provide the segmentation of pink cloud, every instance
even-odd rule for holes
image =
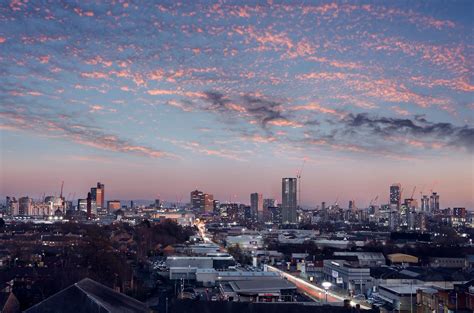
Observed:
[[[343,112],[342,112],[332,109],[324,107],[316,103],[309,103],[305,105],[303,105],[295,106],[290,109],[298,111],[302,110],[313,111],[317,111],[325,114],[329,114],[337,116],[340,118],[343,118],[347,115]]]
[[[151,89],[153,90],[148,90],[147,93],[151,95],[171,95],[176,94],[176,91],[171,90],[155,89]]]
[[[391,109],[399,115],[405,116],[409,116],[410,114],[410,112],[406,110],[401,108],[398,106],[392,106]]]

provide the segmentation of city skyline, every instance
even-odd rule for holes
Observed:
[[[431,188],[440,194],[442,207],[474,207],[474,187],[472,73],[473,63],[472,2],[442,3],[416,3],[408,7],[403,3],[305,3],[283,4],[270,2],[248,6],[237,2],[221,4],[139,4],[122,2],[114,4],[47,4],[13,2],[0,8],[1,85],[0,118],[1,172],[0,195],[31,196],[59,193],[60,182],[65,180],[65,193],[76,192],[78,198],[86,198],[88,189],[97,181],[107,184],[106,200],[123,199],[187,198],[191,189],[205,190],[221,201],[233,200],[246,203],[253,192],[262,193],[264,198],[281,199],[281,177],[296,177],[302,162],[307,160],[301,176],[301,204],[314,206],[325,200],[329,205],[337,199],[345,205],[350,200],[363,207],[378,195],[381,202],[388,202],[388,185],[398,181],[408,193],[417,185],[416,197],[420,202],[419,190],[429,195]]]
[[[278,205],[284,208],[288,208],[295,213],[298,207],[312,209],[325,209],[319,205],[326,204],[327,199],[323,199],[318,203],[300,203],[297,189],[301,186],[296,177],[281,178],[282,185],[279,196],[267,195],[253,192],[249,194],[250,199],[242,200],[236,195],[231,196],[227,199],[215,198],[213,193],[205,192],[196,189],[190,192],[188,200],[182,195],[176,194],[174,199],[163,198],[159,195],[153,199],[141,198],[119,198],[105,195],[104,184],[97,182],[97,187],[92,187],[86,193],[85,198],[81,199],[81,193],[71,192],[63,193],[64,181],[61,185],[61,196],[56,193],[44,193],[37,197],[15,194],[6,196],[8,205],[8,199],[27,199],[41,203],[51,201],[69,202],[73,203],[77,202],[79,207],[82,201],[84,206],[90,198],[93,202],[94,209],[108,209],[108,202],[122,202],[131,201],[132,205],[136,201],[142,201],[141,205],[154,205],[159,208],[158,202],[163,205],[185,207],[191,209],[209,213],[217,210],[215,201],[219,204],[230,203],[248,205],[255,219],[268,206]],[[399,183],[394,183],[389,186],[386,201],[384,195],[372,198],[366,203],[359,203],[352,198],[346,199],[338,196],[334,202],[327,202],[329,206],[335,206],[348,209],[366,209],[372,206],[382,207],[386,206],[398,211],[402,205],[413,206],[418,210],[425,211],[435,209],[463,207],[455,204],[451,206],[440,203],[440,193],[435,189],[425,190],[424,185],[420,190],[415,186],[411,189],[406,188]],[[275,202],[266,206],[265,201]],[[432,203],[434,197],[436,197],[435,203]],[[43,200],[50,198],[54,200]]]

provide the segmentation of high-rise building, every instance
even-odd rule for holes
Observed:
[[[394,206],[398,209],[400,208],[401,200],[401,186],[399,183],[395,183],[390,186],[390,205]]]
[[[277,201],[274,199],[263,199],[263,220],[264,222],[268,222],[273,221],[272,216],[272,211],[269,209],[277,206]]]
[[[440,196],[435,192],[434,191],[430,197],[430,212],[436,212],[440,210],[440,202],[439,200]]]
[[[100,211],[105,211],[106,207],[105,206],[105,186],[99,182],[98,182],[96,187],[91,188],[91,196],[93,201],[95,201],[97,209]]]
[[[251,211],[251,215],[253,219],[263,220],[263,198],[262,194],[258,193],[252,193],[250,196]]]
[[[157,208],[161,208],[161,203],[160,199],[155,199],[155,202],[154,207]]]
[[[350,200],[349,203],[349,210],[354,210],[356,209],[355,202],[354,200]]]
[[[191,192],[190,196],[191,208],[194,210],[200,211],[200,212],[204,211],[204,194],[203,192],[198,190],[195,190]]]
[[[324,202],[321,202],[321,220],[325,222],[326,221],[328,220],[328,211],[326,206],[326,202],[322,201]]]
[[[77,210],[80,211],[87,212],[87,199],[78,199]]]
[[[31,198],[27,197],[20,197],[18,201],[19,204],[18,215],[29,215],[31,214],[32,202],[33,202]]]
[[[267,209],[271,207],[276,207],[277,205],[277,201],[274,199],[264,199],[263,202],[263,208],[266,209]]]
[[[421,201],[421,211],[427,213],[430,211],[429,201],[429,197],[427,195],[423,195]]]
[[[15,197],[8,197],[7,195],[6,200],[6,205],[7,215],[19,215],[19,204]]]
[[[92,194],[90,191],[87,196],[87,218],[90,219],[92,218]]]
[[[203,197],[204,210],[200,212],[211,213],[214,211],[214,199],[212,194],[204,194]]]
[[[297,178],[282,178],[282,224],[292,224],[297,222]]]
[[[215,214],[219,215],[220,213],[220,201],[218,200],[214,200],[213,203],[213,210],[214,214]]]

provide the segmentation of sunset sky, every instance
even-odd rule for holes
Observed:
[[[379,204],[387,203],[390,183],[402,183],[407,198],[417,185],[416,198],[432,189],[440,193],[441,207],[458,206],[474,207],[474,86],[473,81],[474,35],[474,1],[433,1],[321,2],[303,1],[215,2],[175,1],[145,4],[152,1],[79,1],[75,4],[16,0],[0,2],[0,123],[1,164],[0,195],[39,197],[45,194],[59,194],[61,181],[65,180],[65,195],[83,197],[98,180],[105,184],[107,199],[155,199],[189,201],[189,192],[196,188],[215,195],[216,199],[249,202],[250,192],[261,192],[266,197],[280,198],[281,177],[293,177],[306,159],[302,177],[302,204],[314,206],[322,201],[333,203],[337,198],[344,207],[351,198],[362,208],[379,194]]]

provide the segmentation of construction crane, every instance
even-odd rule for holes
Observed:
[[[412,192],[410,199],[413,199],[416,189],[416,185],[415,185]]]
[[[371,205],[376,205],[377,201],[379,196],[377,195],[375,198],[370,201],[369,207],[373,206]]]
[[[64,209],[65,202],[63,197],[63,193],[64,181],[62,181],[60,194],[61,204],[62,202],[62,206]]]
[[[62,181],[60,193],[60,198],[63,198],[63,193],[64,181]]]
[[[296,175],[298,182],[298,206],[301,207],[301,177],[304,166],[306,162],[306,158],[302,160],[304,161],[303,162],[300,169],[298,170]]]
[[[176,203],[175,207],[178,208],[179,208],[181,203],[183,195],[182,197],[182,195],[178,197],[178,195],[176,195]]]

